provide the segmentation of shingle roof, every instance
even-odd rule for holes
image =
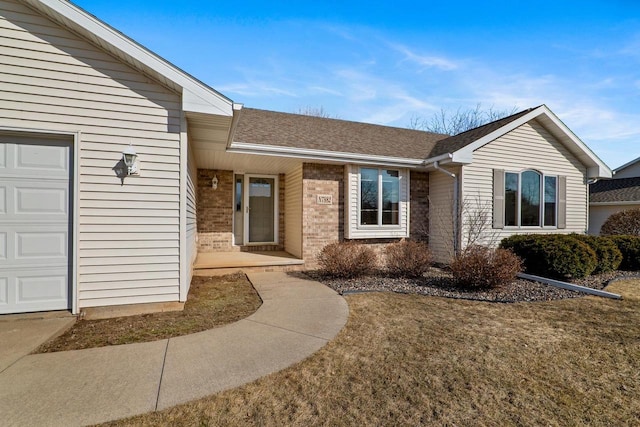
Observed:
[[[430,153],[430,157],[433,157],[448,153],[452,153],[478,140],[523,116],[538,107],[535,107],[517,113],[512,115],[469,130],[453,136],[448,137],[437,142],[435,146]]]
[[[589,189],[590,193],[590,202],[593,203],[619,202],[640,201],[640,177],[634,177],[630,178],[622,178],[596,181],[598,182],[590,185]]]
[[[445,135],[414,130],[341,120],[247,108],[243,107],[234,137],[234,142],[258,144],[296,148],[321,150],[393,157],[423,159],[427,158],[437,141],[448,137]]]
[[[317,150],[417,159],[425,159],[448,153],[452,153],[506,125],[535,109],[531,108],[454,136],[409,129],[318,117],[248,108],[243,108],[234,136],[234,142]]]

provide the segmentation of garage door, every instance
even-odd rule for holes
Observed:
[[[14,136],[0,135],[0,314],[69,309],[70,268],[69,257],[71,230],[70,200],[71,144],[65,141],[45,138],[19,138]]]

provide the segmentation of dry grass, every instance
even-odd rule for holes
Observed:
[[[113,423],[117,425],[175,425],[179,426],[226,425],[467,425],[472,426],[519,425],[637,425],[640,421],[640,280],[615,282],[610,289],[626,296],[622,301],[591,297],[549,302],[501,304],[388,293],[368,293],[347,296],[351,315],[347,325],[334,341],[308,359],[290,368],[242,387],[174,408]]]
[[[97,320],[82,320],[75,323],[72,328],[62,335],[44,344],[33,353],[40,353],[73,350],[123,344],[145,342],[174,337],[197,332],[237,321],[250,315],[262,304],[260,298],[244,274],[236,274],[220,277],[194,277],[191,284],[188,298],[183,311],[166,312]]]

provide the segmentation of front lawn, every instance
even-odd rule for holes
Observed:
[[[382,292],[347,295],[350,313],[349,322],[335,340],[301,363],[242,387],[166,410],[112,423],[116,425],[409,425],[551,425],[638,425],[640,418],[640,279],[618,281],[607,289],[622,294],[625,299],[620,301],[594,297],[588,297],[545,302],[504,304]]]
[[[60,336],[40,346],[34,353],[40,353],[73,350],[114,345],[145,342],[170,338],[202,331],[240,320],[254,313],[262,303],[257,293],[244,274],[234,274],[220,277],[194,277],[191,284],[187,301],[183,311],[162,312],[97,320],[79,320],[70,329]]]

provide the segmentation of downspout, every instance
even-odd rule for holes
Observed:
[[[450,177],[454,180],[453,197],[453,235],[454,241],[453,246],[455,256],[459,253],[459,211],[459,189],[458,176],[455,174],[441,167],[440,166],[438,161],[433,162],[433,167],[438,171]]]

